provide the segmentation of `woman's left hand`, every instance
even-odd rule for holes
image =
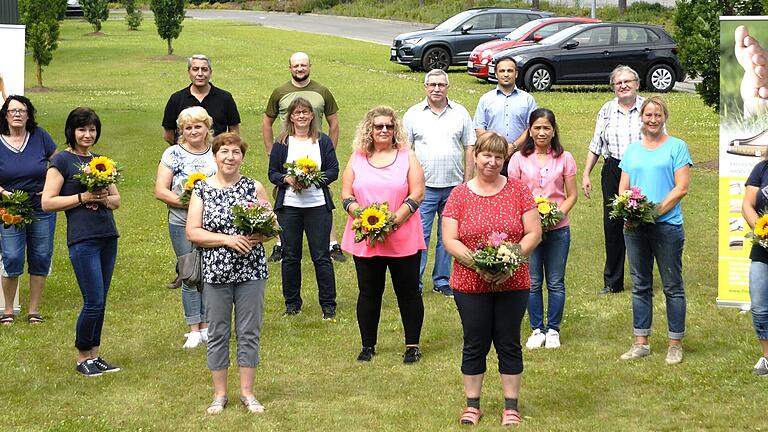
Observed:
[[[489,283],[494,284],[500,284],[504,282],[511,277],[511,274],[507,272],[490,273],[485,271],[480,270],[478,273],[482,279]]]
[[[269,237],[263,234],[251,234],[249,237],[252,246],[256,246],[258,243],[262,243],[269,240],[273,238],[274,237]]]

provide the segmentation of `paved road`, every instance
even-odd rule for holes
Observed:
[[[230,10],[216,10],[188,9],[186,15],[194,19],[205,20],[227,20],[257,23],[267,27],[320,34],[325,34],[338,36],[386,45],[390,45],[395,36],[401,33],[430,27],[429,25],[404,22],[399,21],[312,14],[293,14],[274,12]],[[689,92],[694,92],[694,81],[677,82],[674,90]]]

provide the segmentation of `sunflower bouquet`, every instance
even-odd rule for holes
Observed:
[[[375,246],[377,241],[383,243],[386,236],[395,230],[394,214],[389,211],[388,203],[373,203],[365,208],[359,208],[354,211],[354,219],[352,224],[352,228],[355,233],[355,242],[368,241],[371,247]]]
[[[752,231],[746,233],[745,237],[752,241],[752,243],[760,246],[764,248],[764,249],[768,249],[768,214],[764,214],[758,218]]]
[[[632,186],[620,194],[616,195],[613,201],[608,205],[612,208],[609,214],[610,219],[622,219],[626,220],[625,227],[631,229],[643,223],[654,223],[657,216],[656,204],[648,200],[639,187]]]
[[[28,193],[18,190],[13,192],[10,196],[1,195],[0,204],[0,217],[4,228],[16,227],[17,229],[21,229],[35,221],[34,211],[30,203]]]
[[[183,190],[179,197],[180,202],[184,205],[188,205],[191,198],[192,192],[194,186],[198,181],[207,179],[209,177],[203,173],[199,172],[195,172],[185,179],[184,184]]]
[[[555,226],[564,218],[564,214],[558,207],[557,203],[542,196],[535,197],[535,201],[541,220],[542,229],[546,230]]]
[[[275,214],[269,202],[259,199],[255,202],[251,202],[243,204],[237,204],[232,207],[232,212],[234,216],[234,226],[243,231],[246,235],[259,234],[269,237],[275,237],[281,233],[282,229],[279,225]]]
[[[307,156],[298,159],[293,162],[289,163],[288,162],[283,165],[287,170],[287,175],[295,177],[300,185],[301,184],[303,188],[307,188],[314,185],[314,186],[319,187],[321,182],[325,180],[325,176],[324,172],[320,171],[316,162]],[[301,189],[294,189],[294,192],[301,193]]]
[[[72,177],[80,181],[86,187],[89,192],[93,192],[96,190],[105,188],[112,184],[122,181],[122,176],[121,171],[117,164],[110,158],[103,156],[98,156],[91,159],[89,163],[78,164],[79,172]]]
[[[469,253],[475,269],[493,274],[503,272],[512,273],[528,260],[526,256],[522,254],[521,245],[507,241],[508,237],[506,233],[491,232],[487,244],[482,244],[476,251]]]

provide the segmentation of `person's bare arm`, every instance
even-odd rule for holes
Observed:
[[[474,146],[467,146],[464,150],[464,181],[465,183],[472,179],[474,175]]]
[[[175,130],[168,129],[164,129],[163,135],[163,139],[170,145],[172,145],[176,144],[174,141],[175,134]]]
[[[582,178],[582,190],[584,194],[587,198],[591,198],[592,185],[590,175],[599,158],[599,156],[595,154],[588,150],[586,158],[585,166]]]
[[[329,126],[329,136],[335,149],[337,147],[339,138],[340,128],[338,117],[336,113],[326,116],[327,121]]]
[[[270,155],[274,141],[274,137],[273,133],[272,126],[276,119],[277,118],[270,117],[266,114],[264,114],[262,124],[262,128],[263,140],[267,156]]]

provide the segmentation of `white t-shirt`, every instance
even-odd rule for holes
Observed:
[[[292,207],[305,208],[317,207],[326,204],[323,191],[315,186],[311,186],[298,193],[294,192],[292,187],[288,187],[285,194],[283,205]],[[286,162],[289,163],[304,157],[308,157],[317,163],[318,167],[322,166],[321,154],[319,142],[308,139],[297,139],[292,136],[288,138],[288,152]]]

